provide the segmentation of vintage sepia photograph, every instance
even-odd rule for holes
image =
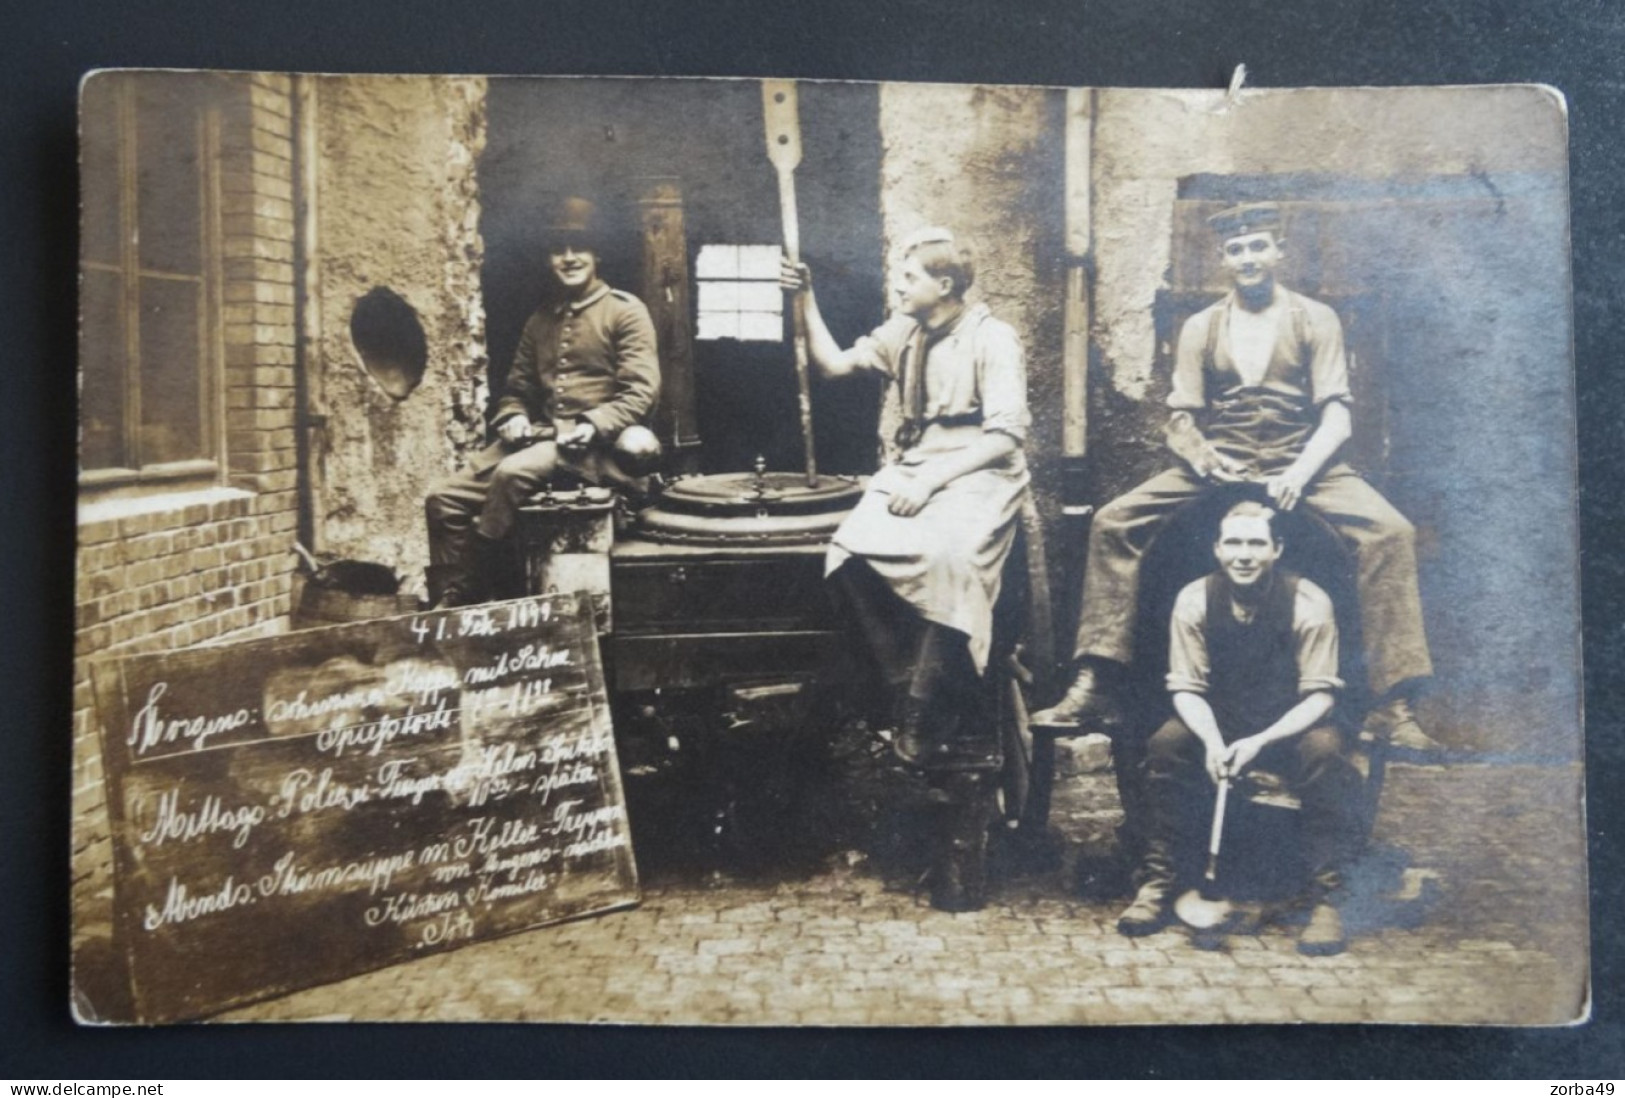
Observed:
[[[82,82],[78,527],[73,718],[72,1014],[83,1025],[224,1021],[506,1021],[829,1026],[1348,1023],[1573,1026],[1590,1014],[1566,105],[1545,86],[1172,90],[734,79],[392,76],[105,69]]]

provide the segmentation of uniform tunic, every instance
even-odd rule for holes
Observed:
[[[1180,334],[1169,404],[1174,410],[1200,413],[1206,437],[1218,451],[1242,463],[1255,478],[1278,474],[1300,456],[1327,403],[1351,400],[1341,324],[1331,307],[1278,286],[1273,338],[1263,363],[1242,363],[1230,333],[1238,306],[1234,292],[1187,320]],[[1331,462],[1306,486],[1301,503],[1333,527],[1353,555],[1369,688],[1379,698],[1401,683],[1433,673],[1421,615],[1413,526],[1344,462]],[[1156,476],[1101,508],[1091,525],[1088,558],[1075,653],[1128,664],[1133,656],[1142,558],[1168,517],[1212,487],[1182,464]]]
[[[497,440],[478,455],[469,469],[436,482],[425,501],[432,564],[468,569],[471,535],[474,531],[491,540],[507,536],[523,502],[562,470],[592,484],[626,487],[634,481],[614,460],[613,445],[620,432],[647,419],[658,398],[660,383],[655,331],[646,307],[635,296],[600,283],[579,300],[540,307],[525,324],[493,421],[498,424],[522,413],[537,427],[563,434],[585,419],[598,433],[585,449],[563,449],[550,439],[515,449]]]
[[[647,421],[659,397],[660,381],[655,330],[646,306],[633,295],[601,284],[580,300],[543,306],[530,317],[523,330],[494,418],[496,424],[521,413],[539,426],[552,425],[561,435],[582,419],[593,424],[598,436],[585,452],[559,451],[559,466],[593,482],[622,483],[627,479],[608,457],[608,449],[623,429]],[[489,468],[509,453],[498,443],[484,451],[475,468]]]
[[[941,331],[928,332],[912,319],[896,316],[857,343],[860,365],[879,371],[899,387],[905,415],[904,453],[872,478],[864,496],[833,537],[826,564],[827,575],[852,558],[862,559],[925,619],[965,634],[976,672],[985,671],[991,640],[993,611],[1030,477],[1019,447],[992,466],[959,477],[934,494],[915,516],[897,516],[887,510],[892,489],[915,476],[921,464],[969,445],[989,431],[999,431],[1023,443],[1029,423],[1023,350],[1015,331],[979,304],[967,308]]]

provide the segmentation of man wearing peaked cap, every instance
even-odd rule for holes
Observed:
[[[1352,432],[1351,397],[1342,325],[1332,308],[1280,285],[1275,274],[1285,254],[1281,209],[1273,203],[1249,203],[1224,210],[1209,219],[1232,290],[1224,298],[1191,317],[1183,326],[1177,346],[1166,443],[1180,463],[1101,508],[1092,524],[1076,648],[1077,677],[1059,704],[1033,715],[1036,724],[1113,724],[1117,716],[1113,680],[1132,657],[1142,557],[1171,514],[1213,485],[1259,482],[1276,508],[1288,512],[1301,503],[1332,526],[1354,557],[1361,627],[1371,696],[1378,702],[1368,721],[1400,743],[1421,747],[1432,743],[1417,726],[1409,702],[1415,686],[1432,673],[1419,600],[1413,526],[1336,455]]]
[[[557,204],[548,226],[548,267],[559,294],[536,310],[526,323],[492,421],[498,437],[466,471],[438,482],[425,500],[431,555],[428,592],[433,605],[447,607],[482,601],[488,592],[488,574],[494,546],[510,533],[520,504],[553,477],[564,473],[591,484],[624,488],[652,469],[660,453],[659,441],[646,425],[658,398],[660,379],[655,331],[647,308],[633,295],[606,285],[599,276],[598,230],[595,205],[583,197],[566,197]]]
[[[1210,217],[1207,223],[1221,241],[1258,232],[1271,232],[1279,235],[1281,228],[1280,207],[1273,203],[1249,203],[1228,208]]]

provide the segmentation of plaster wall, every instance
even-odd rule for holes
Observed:
[[[482,78],[319,78],[315,94],[315,243],[310,300],[318,335],[310,359],[311,405],[328,419],[316,445],[315,511],[318,543],[327,553],[389,564],[415,584],[428,558],[421,506],[432,481],[457,468],[482,444],[487,368],[484,309],[479,286],[483,251],[475,164],[484,145],[486,81]],[[392,396],[366,368],[350,332],[356,301],[376,287],[388,288],[410,305],[423,329],[428,361],[419,386],[403,399]]]
[[[1041,508],[1048,518],[1059,513],[1064,260],[1061,235],[1063,220],[1063,89],[911,84],[883,84],[880,90],[882,228],[888,255],[909,233],[933,225],[948,227],[974,247],[978,274],[968,298],[987,302],[995,315],[1013,325],[1023,341],[1027,361],[1029,400],[1035,420],[1026,447]],[[895,409],[886,408],[881,430],[887,438],[895,428]]]

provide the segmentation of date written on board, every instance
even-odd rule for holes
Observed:
[[[464,638],[491,637],[514,631],[534,629],[552,620],[554,612],[552,601],[536,599],[517,601],[496,606],[476,606],[436,614],[430,617],[414,617],[409,628],[418,643]]]

